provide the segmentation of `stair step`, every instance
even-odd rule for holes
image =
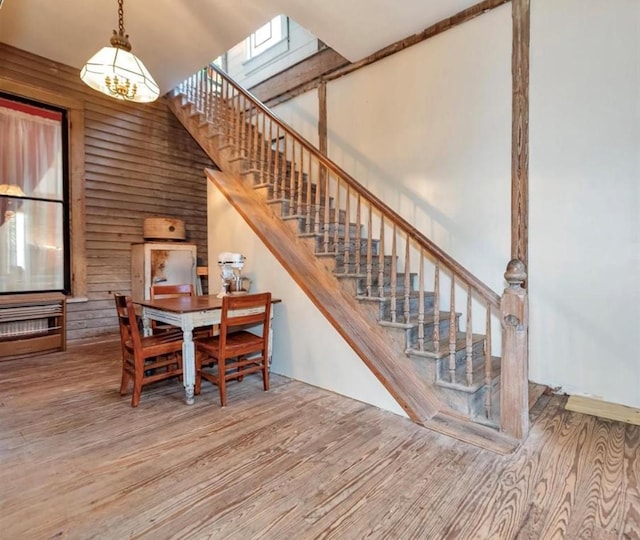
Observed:
[[[334,244],[336,237],[336,229],[338,233],[337,237],[339,246],[344,249],[346,226],[344,222],[344,215],[341,210],[338,219],[341,221],[336,225],[335,221],[331,221],[326,225],[322,213],[318,212],[314,206],[292,204],[285,199],[285,208],[293,208],[293,214],[286,211],[281,212],[283,219],[296,219],[299,223],[298,227],[300,234],[304,234],[308,226],[311,231],[316,227],[316,221],[323,236],[319,239],[320,245],[324,238],[325,229],[329,234],[329,240],[331,244]],[[358,226],[351,222],[349,229],[348,243],[353,243],[355,246],[355,240],[358,230]],[[332,219],[335,213],[332,209],[331,213]],[[362,226],[360,226],[360,234],[363,235],[362,230]]]
[[[471,393],[486,385],[484,362],[474,364],[474,366],[471,374],[472,378],[470,384],[467,380],[465,366],[463,365],[458,366],[456,370],[456,377],[454,383],[446,379],[446,377],[442,377],[436,380],[436,385],[449,388],[455,389],[462,392]],[[491,377],[492,385],[499,382],[501,362],[500,357],[492,357],[491,366]],[[446,360],[442,363],[446,364]]]
[[[371,280],[371,285],[372,291],[379,291],[379,264],[376,260],[372,261]],[[396,295],[400,295],[398,291],[404,291],[406,274],[403,272],[396,272]],[[383,291],[385,296],[391,296],[391,272],[387,273],[383,273]],[[360,275],[356,282],[357,289],[361,295],[365,295],[367,288],[367,277]],[[411,291],[418,295],[418,273],[411,272],[409,282]],[[433,293],[425,291],[424,295],[433,297]]]
[[[414,348],[418,348],[420,332],[422,329],[423,339],[426,343],[432,341],[436,323],[434,313],[425,314],[422,324],[417,322],[410,323],[386,321],[377,321],[380,326],[384,328],[394,342],[398,344],[398,352],[412,356],[406,352]],[[448,335],[450,324],[449,312],[439,312],[439,317],[437,327],[439,330],[439,335],[444,336]],[[435,381],[439,372],[434,369],[428,377]],[[435,365],[436,359],[425,360],[421,358],[417,361],[432,363]],[[459,314],[456,314],[454,325],[455,329],[458,329]],[[399,320],[403,320],[403,316],[399,315]]]
[[[391,324],[403,325],[404,328],[412,328],[418,325],[417,321],[419,312],[420,300],[418,291],[412,290],[409,293],[409,313],[410,319],[407,323],[404,319],[405,303],[404,286],[402,285],[397,288],[396,305],[396,322]],[[391,323],[392,317],[392,298],[388,296],[381,297],[377,296],[368,296],[360,294],[355,297],[360,302],[374,302],[378,304],[378,319],[381,324]],[[423,307],[425,314],[425,322],[429,321],[428,317],[433,317],[434,299],[433,293],[424,294],[423,301]],[[448,318],[449,312],[440,312]]]
[[[440,359],[448,357],[449,353],[449,335],[440,335],[439,350],[436,351],[432,340],[426,341],[422,350],[420,350],[416,347],[409,348],[405,351],[408,355],[425,358]],[[456,334],[456,342],[455,347],[456,351],[466,350],[466,335],[463,331]],[[472,334],[472,341],[474,344],[478,342],[484,342],[486,336],[479,334]]]
[[[476,368],[473,373],[473,382],[469,385],[465,383],[452,383],[441,379],[436,381],[434,386],[437,391],[452,409],[464,414],[476,422],[489,427],[498,428],[500,413],[500,401],[499,397],[501,366],[501,358],[492,356],[490,383],[486,385],[484,369]],[[489,410],[487,410],[487,392],[490,392]]]
[[[339,252],[334,255],[336,259],[336,273],[341,274],[359,274],[360,277],[366,280],[367,275],[367,264],[366,257],[360,261],[360,272],[357,271],[355,260],[350,258],[348,266],[344,264],[344,254]],[[372,283],[376,283],[375,288],[377,291],[380,273],[380,262],[379,257],[375,256],[371,262],[371,269]],[[383,274],[383,283],[387,282],[390,280],[392,260],[391,256],[385,255],[384,257]],[[364,287],[366,290],[366,281]]]
[[[412,349],[415,345],[417,349],[419,329],[422,325],[425,344],[432,341],[433,331],[435,324],[435,315],[433,311],[433,298],[429,299],[425,298],[425,304],[429,305],[428,311],[425,309],[422,323],[418,322],[418,314],[410,318],[409,322],[405,322],[402,310],[397,311],[397,319],[394,323],[390,318],[385,319],[381,319],[377,322],[384,327],[401,329],[406,332],[406,350]],[[439,311],[438,325],[440,329],[440,336],[448,336],[450,321],[450,312],[446,311]],[[458,324],[461,314],[455,312],[455,327],[458,328]],[[417,296],[414,301],[418,302]]]

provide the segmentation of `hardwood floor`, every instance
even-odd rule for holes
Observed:
[[[640,428],[564,410],[565,397],[543,397],[532,412],[536,417],[528,441],[514,454],[502,457],[426,430],[408,420],[349,399],[274,374],[271,391],[264,393],[258,375],[229,385],[228,407],[219,408],[217,389],[207,383],[194,406],[185,406],[179,381],[166,381],[144,388],[139,408],[130,408],[130,396],[119,397],[119,342],[71,347],[68,352],[0,363],[0,539],[122,539],[126,538],[245,539],[257,538],[490,539],[640,539]]]

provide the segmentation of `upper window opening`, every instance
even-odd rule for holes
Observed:
[[[247,39],[247,59],[251,59],[272,47],[283,40],[287,38],[288,34],[287,23],[287,18],[282,15],[278,15],[252,33]]]

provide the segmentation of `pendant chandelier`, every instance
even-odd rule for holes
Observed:
[[[143,103],[155,101],[159,95],[159,90],[158,86],[142,62],[130,52],[132,47],[124,30],[123,19],[123,0],[118,0],[119,32],[114,31],[110,41],[111,47],[104,47],[88,60],[82,69],[80,75],[81,80],[92,88],[109,96],[117,99]]]

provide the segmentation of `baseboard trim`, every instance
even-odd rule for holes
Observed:
[[[565,407],[568,410],[591,415],[635,425],[640,425],[640,409],[587,397],[571,395],[569,398]]]

